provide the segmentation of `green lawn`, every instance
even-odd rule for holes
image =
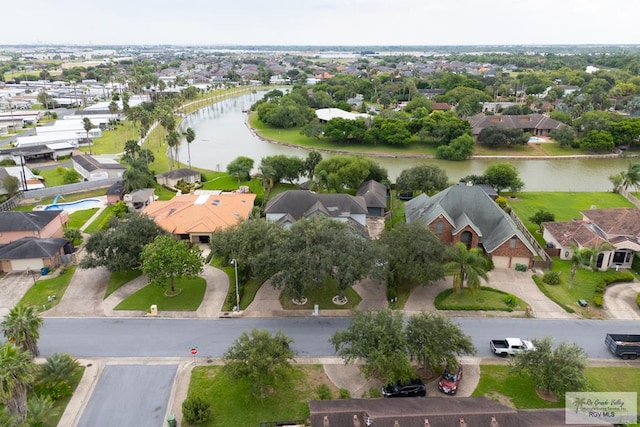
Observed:
[[[486,396],[502,402],[509,400],[519,409],[564,407],[564,398],[556,402],[551,402],[541,399],[535,392],[533,383],[528,376],[522,377],[509,373],[509,366],[503,365],[481,365],[481,376],[480,381],[472,396]],[[609,392],[621,392],[625,391],[636,392],[640,389],[640,368],[636,367],[614,368],[609,367],[604,368],[588,367],[586,372],[592,391]],[[610,380],[615,377],[615,381]]]
[[[536,280],[543,291],[548,297],[559,304],[580,312],[584,316],[590,317],[594,315],[592,302],[598,286],[601,285],[618,281],[629,281],[633,278],[633,274],[628,271],[621,271],[617,272],[614,270],[593,272],[592,270],[585,268],[578,268],[575,275],[573,287],[569,289],[571,265],[571,261],[553,258],[553,271],[559,272],[561,281],[560,285],[548,285],[541,282],[541,280]],[[577,304],[578,299],[583,299],[590,303],[589,309],[581,309]]]
[[[142,274],[141,270],[137,269],[135,270],[131,270],[112,272],[109,281],[104,297],[105,299],[115,291],[125,284],[141,275]]]
[[[113,214],[114,205],[109,205],[103,210],[97,218],[93,221],[89,225],[85,230],[86,233],[92,234],[99,230],[104,229],[107,227],[109,221]]]
[[[256,178],[252,179],[249,181],[242,181],[238,182],[237,178],[229,175],[226,173],[216,173],[216,175],[204,182],[202,188],[206,190],[218,190],[229,191],[236,190],[241,186],[248,186],[251,192],[255,194],[263,194],[264,192],[260,179]],[[207,179],[211,174],[209,172]]]
[[[305,295],[307,299],[307,303],[303,305],[297,305],[293,303],[291,298],[286,292],[282,292],[280,296],[280,302],[284,309],[293,310],[297,309],[308,310],[313,309],[315,304],[319,305],[319,309],[328,310],[343,309],[348,310],[356,307],[362,299],[353,288],[348,288],[345,292],[348,302],[344,305],[337,305],[332,302],[332,298],[338,294],[337,284],[333,278],[327,278],[323,285],[312,289]]]
[[[554,143],[541,143],[536,145],[550,156],[566,156],[583,155],[587,153],[579,148],[564,147],[560,147],[558,143],[552,142]]]
[[[39,311],[47,310],[57,305],[60,300],[63,296],[76,269],[76,265],[71,267],[65,268],[63,273],[56,277],[52,278],[37,280],[36,284],[29,288],[18,304],[32,305],[38,308]],[[56,299],[50,303],[48,300],[49,295],[55,295]],[[38,270],[35,277],[38,279],[40,273]]]
[[[69,214],[69,219],[67,223],[67,228],[73,228],[80,229],[100,208],[92,208],[90,209],[80,210]]]
[[[528,156],[541,157],[545,154],[527,144],[514,146],[493,148],[477,144],[476,143],[473,153],[474,156]]]
[[[330,388],[335,389],[324,373],[322,365],[304,365],[295,367],[292,379],[288,382],[281,382],[274,385],[274,393],[262,399],[255,398],[251,392],[251,384],[244,380],[231,378],[223,373],[220,366],[201,366],[193,369],[188,394],[190,396],[199,396],[210,403],[212,416],[209,422],[201,425],[209,427],[248,426],[258,426],[263,422],[270,422],[282,420],[306,420],[309,416],[308,400],[318,399],[315,389],[321,383],[327,384]]]
[[[542,235],[539,231],[539,227],[531,222],[529,218],[534,215],[537,211],[542,210],[555,214],[555,221],[570,221],[575,218],[582,218],[580,211],[590,209],[593,205],[600,209],[609,208],[632,207],[634,206],[622,196],[616,193],[606,192],[571,192],[567,193],[559,192],[519,192],[516,198],[509,198],[508,203],[524,223],[528,230],[535,236],[537,241],[543,246],[545,245]]]
[[[158,200],[171,200],[176,194],[176,193],[160,185],[156,184],[155,189],[155,195],[158,196]]]
[[[45,182],[46,187],[52,187],[59,186],[64,184],[64,179],[62,174],[55,168],[53,169],[46,169],[40,171],[40,175],[45,179],[44,184]]]
[[[139,139],[139,124],[134,128],[132,122],[127,120],[122,120],[116,130],[106,130],[102,132],[103,137],[97,138],[92,138],[93,142],[91,149],[91,154],[114,154],[123,152],[125,142],[130,139],[138,141]],[[79,149],[83,152],[88,154],[90,150],[88,146],[84,146]]]
[[[472,294],[468,288],[463,289],[462,295],[456,295],[451,288],[440,293],[435,299],[434,303],[437,309],[442,310],[460,310],[505,311],[525,311],[527,303],[515,297],[516,303],[511,307],[505,303],[504,299],[508,294],[498,290],[487,287],[483,287]]]
[[[236,305],[235,282],[235,270],[233,266],[228,265],[219,258],[215,258],[211,261],[211,265],[224,271],[229,278],[230,285],[228,291],[228,293],[222,308],[222,311],[232,311],[234,306]],[[264,282],[256,278],[251,278],[244,282],[240,281],[238,285],[240,297],[240,309],[243,310],[247,308],[253,301],[257,292],[263,284]]]
[[[522,377],[509,373],[509,366],[501,365],[481,365],[481,377],[478,385],[471,396],[488,397],[504,404],[508,400],[518,409],[549,408],[555,408],[564,407],[564,400],[556,402],[550,402],[542,399],[536,394],[532,380],[529,376]]]
[[[202,278],[194,279],[176,279],[175,285],[176,289],[181,289],[181,294],[170,297],[164,296],[166,289],[154,284],[150,284],[141,289],[130,296],[116,306],[115,310],[137,310],[148,311],[153,304],[157,305],[159,311],[193,311],[197,310],[201,303],[206,289],[206,281]]]

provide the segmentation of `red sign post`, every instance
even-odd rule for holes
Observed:
[[[192,346],[190,349],[190,353],[193,357],[193,362],[195,366],[196,364],[196,356],[198,353],[198,347],[196,346]]]

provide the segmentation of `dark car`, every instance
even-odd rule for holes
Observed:
[[[407,397],[426,396],[426,387],[421,379],[417,378],[404,382],[400,382],[400,381],[395,384],[390,384],[382,388],[382,395],[385,397]]]
[[[457,390],[463,374],[462,365],[458,364],[458,366],[454,369],[446,368],[439,380],[438,385],[438,389],[442,392],[446,394],[456,394]]]

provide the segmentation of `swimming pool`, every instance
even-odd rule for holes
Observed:
[[[102,206],[102,201],[98,199],[85,199],[77,201],[66,203],[56,203],[44,206],[44,210],[60,210],[71,211],[87,209],[96,208]]]
[[[532,136],[532,137],[529,138],[528,142],[547,142],[546,140],[541,138]]]

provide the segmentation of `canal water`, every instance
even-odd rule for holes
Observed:
[[[265,141],[255,135],[246,124],[246,111],[263,96],[264,92],[257,92],[244,95],[219,102],[197,111],[185,118],[181,124],[181,128],[192,127],[197,135],[190,147],[192,166],[221,171],[226,170],[226,165],[239,156],[244,156],[254,159],[256,168],[263,157],[281,154],[305,158],[309,151],[305,149],[285,146]],[[627,169],[629,160],[620,158],[610,159],[554,159],[550,160],[534,159],[476,159],[459,162],[454,162],[431,159],[396,158],[377,157],[373,159],[388,170],[391,181],[395,180],[402,170],[424,163],[437,165],[445,170],[452,183],[469,174],[482,174],[490,164],[499,161],[506,161],[516,166],[525,185],[524,191],[565,191],[569,192],[600,191],[610,191],[613,187],[607,177]],[[183,163],[187,163],[187,143],[183,141],[179,150],[179,158]],[[324,158],[332,154],[323,153]]]

